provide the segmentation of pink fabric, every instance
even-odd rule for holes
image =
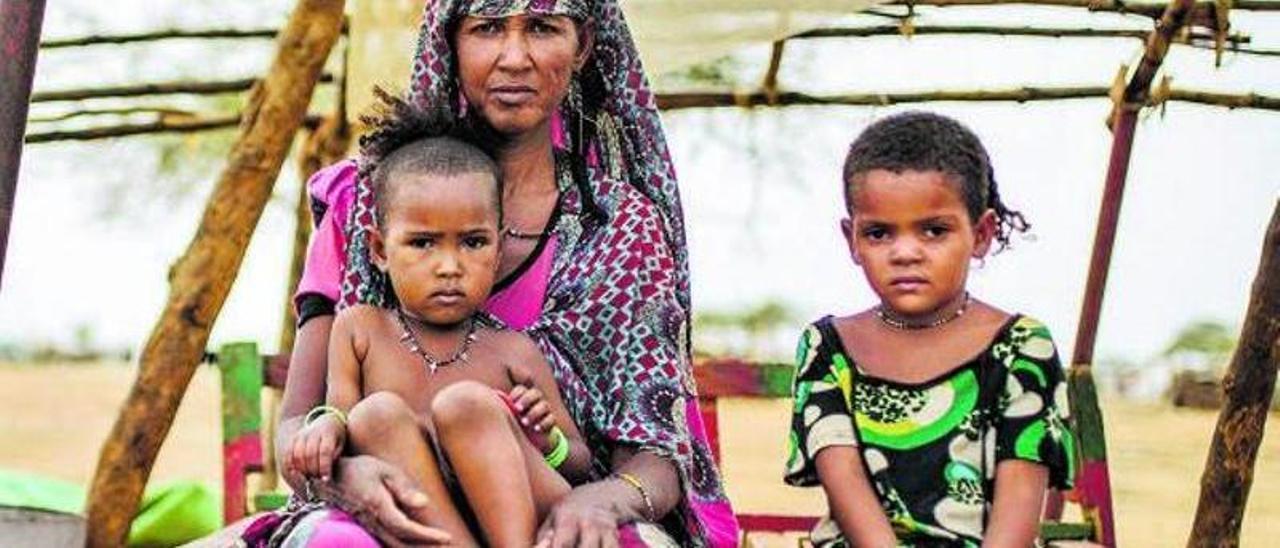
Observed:
[[[324,515],[310,530],[310,535],[306,540],[305,547],[310,548],[378,548],[382,545],[348,514],[339,510],[327,510]]]
[[[353,204],[357,169],[355,160],[346,160],[319,170],[307,182],[308,193],[312,200],[325,204],[327,208],[316,226],[310,242],[305,265],[298,287],[294,295],[295,305],[300,297],[307,294],[319,294],[335,302],[339,299],[345,262],[345,226]]]
[[[739,524],[731,506],[727,499],[720,502],[706,502],[691,498],[689,502],[693,512],[704,529],[707,539],[712,547],[738,547],[740,529]],[[689,398],[686,402],[685,422],[692,437],[710,447],[697,398]]]
[[[541,252],[521,275],[509,285],[490,296],[485,305],[485,310],[500,319],[512,329],[524,330],[538,320],[542,311],[558,239],[554,234],[542,247]]]

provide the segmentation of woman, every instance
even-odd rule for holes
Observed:
[[[698,413],[688,350],[690,305],[684,229],[675,178],[652,95],[617,0],[434,0],[427,4],[409,95],[419,105],[449,105],[459,117],[477,116],[507,141],[499,159],[505,177],[503,247],[499,284],[486,308],[536,340],[552,366],[569,409],[595,451],[596,481],[579,486],[554,509],[539,531],[540,546],[729,545],[737,542],[737,525],[723,492]],[[300,327],[284,399],[278,447],[285,448],[309,409],[323,401],[326,346],[334,308],[361,302],[382,305],[387,285],[368,260],[364,231],[372,224],[372,190],[350,161],[319,173],[309,185],[322,213],[297,298]],[[336,470],[338,498],[385,542],[436,543],[440,534],[405,519],[404,507],[426,503],[397,470],[365,456],[343,459]],[[342,511],[286,513],[294,541],[350,543],[369,536]],[[275,523],[262,522],[254,533],[282,540]]]

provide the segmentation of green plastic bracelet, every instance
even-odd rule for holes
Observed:
[[[568,458],[570,450],[568,439],[557,425],[550,430],[549,436],[555,439],[554,446],[551,451],[544,456],[545,462],[551,467],[558,470]]]

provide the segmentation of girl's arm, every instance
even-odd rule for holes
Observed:
[[[361,335],[360,321],[369,319],[365,311],[354,308],[342,312],[333,323],[329,339],[329,353],[326,385],[328,406],[337,409],[337,413],[324,413],[314,418],[294,435],[287,457],[282,463],[287,476],[310,476],[328,480],[332,472],[336,460],[344,449],[346,437],[346,421],[339,419],[354,407],[360,396],[359,379],[359,354],[363,354],[364,339]]]
[[[277,427],[275,459],[282,467],[288,461],[295,437],[302,428],[305,416],[311,409],[324,401],[326,386],[327,355],[330,332],[335,318],[331,314],[310,319],[298,329],[290,360],[280,411],[280,420]],[[301,477],[287,473],[283,476],[296,492],[304,488]]]
[[[344,412],[349,412],[361,398],[360,363],[367,350],[368,342],[361,327],[362,323],[366,324],[377,321],[377,310],[361,305],[344,310],[335,320],[329,342],[326,399],[326,404],[337,408]]]
[[[983,544],[985,548],[1007,547],[1014,548],[1024,548],[1032,546],[1038,534],[1038,526],[1048,481],[1048,470],[1045,466],[1029,461],[1011,459],[999,463],[996,470],[995,496],[991,518]]]
[[[547,438],[552,424],[559,427],[569,443],[569,455],[557,470],[572,484],[577,485],[591,478],[591,456],[583,437],[564,404],[549,364],[534,343],[520,334],[522,340],[519,365],[514,367],[512,378],[514,386],[510,394],[512,401],[522,408],[522,418],[530,419],[529,424],[522,424],[527,428],[540,427],[533,434]],[[537,398],[527,389],[530,385],[540,393],[545,410],[539,408]],[[534,444],[545,453],[551,449],[540,444]],[[524,372],[519,369],[525,369],[529,376],[528,380],[523,379]]]
[[[849,546],[877,548],[898,546],[896,536],[865,473],[858,448],[851,446],[830,446],[818,452],[814,460],[818,476],[827,497],[832,517],[837,523]]]

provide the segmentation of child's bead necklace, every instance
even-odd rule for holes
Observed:
[[[538,232],[525,232],[510,226],[502,228],[502,235],[508,237],[515,239],[528,240],[539,240],[547,234],[546,230]]]
[[[441,359],[432,355],[422,347],[411,327],[407,318],[402,309],[396,308],[397,316],[402,329],[400,341],[411,352],[419,356],[430,373],[434,374],[441,367],[449,366],[459,362],[467,362],[468,351],[477,338],[477,323],[474,318],[469,318],[466,332],[461,343],[452,355],[445,359]]]
[[[935,328],[955,320],[960,317],[965,313],[970,302],[970,294],[966,291],[964,295],[963,300],[958,308],[950,314],[933,320],[926,323],[913,323],[908,320],[896,316],[891,312],[882,304],[876,308],[876,314],[880,321],[892,328],[900,330],[919,330]]]

